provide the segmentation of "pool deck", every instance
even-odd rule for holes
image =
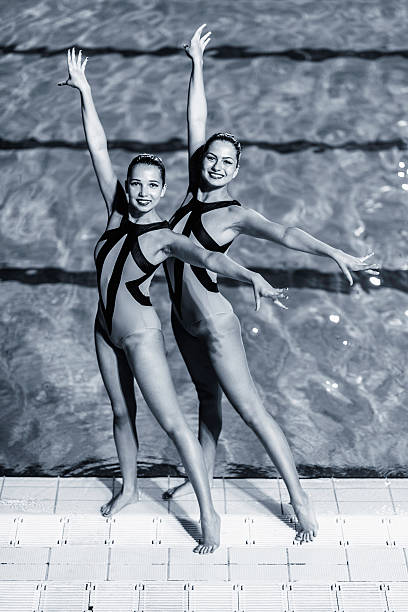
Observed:
[[[173,477],[140,479],[141,500],[108,520],[99,515],[99,506],[121,487],[120,479],[111,478],[56,478],[0,477],[0,610],[6,612],[182,612],[261,612],[265,611],[298,612],[408,612],[408,479],[302,479],[303,485],[314,500],[320,524],[320,532],[315,542],[302,545],[294,542],[295,530],[285,486],[278,479],[216,479],[213,491],[214,504],[222,517],[221,546],[213,555],[200,556],[192,552],[199,533],[197,504],[192,494],[171,502],[161,500],[162,491],[183,481]]]

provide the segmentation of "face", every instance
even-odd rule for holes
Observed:
[[[147,212],[155,208],[165,193],[166,187],[162,182],[160,169],[156,166],[143,164],[142,163],[134,166],[131,171],[126,183],[130,205],[140,212]]]
[[[215,188],[224,186],[230,182],[238,173],[236,149],[231,142],[220,140],[216,140],[211,143],[203,158],[202,167],[202,177],[207,184]]]

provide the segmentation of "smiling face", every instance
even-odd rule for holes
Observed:
[[[237,156],[234,145],[230,142],[222,140],[214,140],[209,145],[203,156],[201,176],[207,185],[213,188],[222,187],[228,184],[238,173]]]
[[[156,207],[160,200],[164,196],[166,189],[166,185],[162,181],[160,168],[154,165],[150,165],[142,163],[138,163],[131,168],[126,184],[129,197],[129,202],[130,206],[142,213],[148,212]]]

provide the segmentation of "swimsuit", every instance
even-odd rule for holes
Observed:
[[[130,335],[147,328],[161,329],[160,321],[151,303],[149,295],[149,288],[153,274],[160,264],[155,265],[148,261],[142,252],[139,242],[139,237],[148,232],[170,227],[167,221],[144,224],[138,224],[131,222],[123,216],[117,227],[107,229],[100,238],[95,248],[95,263],[97,271],[97,281],[99,296],[99,305],[97,319],[113,344],[121,348],[123,340]],[[126,198],[122,188],[122,197]]]
[[[179,320],[187,330],[192,331],[199,322],[220,314],[233,313],[230,303],[219,292],[215,273],[183,262],[177,259],[171,258],[165,262],[164,267],[173,308]],[[190,201],[175,212],[169,223],[171,229],[188,237],[196,244],[210,251],[225,253],[233,241],[221,245],[217,243],[205,228],[202,222],[202,216],[210,211],[231,206],[241,206],[236,200],[210,203],[204,203],[192,197]]]

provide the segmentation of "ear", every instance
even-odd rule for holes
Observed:
[[[239,165],[238,165],[235,170],[233,174],[233,177],[231,178],[235,178],[237,175],[239,171]]]
[[[168,185],[164,184],[161,191],[160,197],[163,197],[164,196],[166,192],[167,186]]]

